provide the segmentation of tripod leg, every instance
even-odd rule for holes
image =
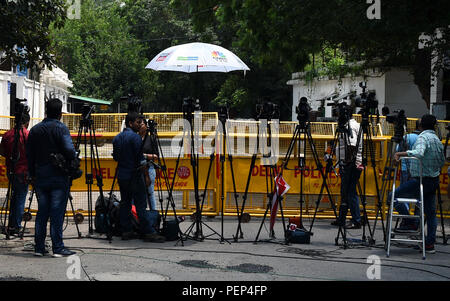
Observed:
[[[33,197],[35,192],[34,187],[31,192],[31,194],[29,198],[29,203],[27,209],[27,214],[28,212],[31,216],[30,210],[31,212],[31,206]],[[25,231],[27,223],[27,220],[25,220],[22,230],[20,234],[20,239],[24,239],[23,238]]]
[[[267,216],[267,214],[270,207],[271,209],[272,203],[272,201],[270,200],[267,205],[266,208],[263,218],[258,231],[257,234],[256,239],[255,237],[254,243],[257,243],[258,241],[261,230]]]
[[[447,240],[445,232],[445,226],[443,214],[442,205],[442,201],[440,189],[440,186],[438,186],[437,191],[438,202],[439,208],[441,225],[442,229],[443,239],[443,244],[445,245],[447,244]]]
[[[70,192],[69,193],[69,201],[71,206],[73,217],[75,217],[75,212],[73,204],[73,198]],[[78,224],[76,221],[75,223],[78,235],[78,238],[81,238],[82,236],[78,226]]]

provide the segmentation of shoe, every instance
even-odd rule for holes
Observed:
[[[425,244],[425,252],[429,254],[435,254],[436,252],[435,247],[434,249],[434,244],[430,244],[430,245]],[[419,249],[422,250],[422,245],[420,242],[419,247]]]
[[[52,256],[53,257],[57,258],[70,256],[76,254],[76,252],[68,250],[68,249],[65,248],[60,251],[56,252],[53,253]]]
[[[122,240],[131,240],[137,238],[137,237],[133,231],[129,231],[131,232],[126,232],[122,233],[121,238],[122,236]]]
[[[50,253],[46,250],[42,251],[44,252],[40,251],[36,251],[34,252],[34,256],[39,257],[43,257],[48,254]]]
[[[418,226],[414,225],[415,224],[410,224],[402,222],[398,228],[394,229],[394,232],[401,233],[413,233],[418,231]]]
[[[345,229],[360,229],[361,227],[361,223],[358,222],[348,221],[345,226]]]
[[[156,233],[153,233],[149,234],[145,234],[143,240],[146,242],[155,242],[160,243],[165,242],[165,237],[160,235]]]

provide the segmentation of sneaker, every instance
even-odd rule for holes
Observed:
[[[418,226],[414,225],[415,224],[410,224],[404,223],[402,222],[398,228],[394,229],[394,232],[403,233],[413,233],[418,231]]]
[[[145,234],[143,240],[146,242],[155,242],[160,243],[165,242],[165,237],[160,235],[156,233],[153,233],[149,234]]]
[[[34,252],[34,256],[39,257],[43,257],[48,254],[50,253],[46,250],[45,251],[41,252],[43,251],[36,251]]]
[[[53,252],[52,257],[53,257],[57,258],[70,256],[76,254],[76,252],[68,250],[68,249],[65,248],[57,252]]]
[[[437,253],[436,252],[434,247],[434,243],[433,245],[425,245],[425,249],[426,253],[433,254]]]
[[[345,226],[345,229],[360,229],[361,227],[361,223],[358,222],[348,221]]]

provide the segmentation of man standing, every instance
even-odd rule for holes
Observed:
[[[7,131],[3,136],[0,146],[0,154],[6,158],[6,163],[8,178],[11,183],[12,195],[10,201],[10,218],[8,224],[9,228],[8,230],[9,234],[15,235],[20,234],[22,218],[24,210],[25,202],[28,191],[28,169],[25,146],[29,133],[27,129],[29,125],[30,117],[28,113],[24,112],[21,117],[19,133],[16,134],[18,138],[16,147],[17,157],[13,159],[14,145],[16,133],[16,128]],[[15,164],[14,171],[12,165]]]
[[[61,154],[67,162],[76,158],[76,151],[73,145],[69,130],[66,125],[60,122],[62,114],[62,102],[58,99],[54,98],[49,100],[46,104],[46,118],[30,130],[26,148],[30,176],[35,189],[38,202],[38,210],[35,225],[35,256],[44,256],[47,252],[45,249],[45,242],[48,220],[50,217],[50,232],[52,244],[53,257],[69,256],[76,253],[65,248],[63,241],[63,223],[69,195],[70,183],[70,179],[67,174],[52,163],[51,154]]]
[[[422,165],[422,177],[424,205],[424,214],[426,215],[427,231],[425,246],[427,253],[435,253],[434,243],[435,243],[437,225],[436,214],[436,206],[435,197],[436,191],[439,186],[439,178],[441,169],[445,162],[442,143],[435,133],[434,129],[437,121],[433,115],[427,114],[422,117],[420,124],[423,131],[418,137],[412,149],[405,152],[397,152],[394,157],[397,162],[401,156],[407,156],[419,158]],[[419,163],[415,160],[411,160],[410,165],[410,169],[411,179],[398,187],[395,191],[395,197],[402,198],[419,198],[420,188],[420,168]],[[398,231],[406,232],[407,231],[417,231],[418,227],[418,221],[411,219],[403,219]],[[409,215],[408,207],[403,203],[395,202],[394,205],[396,210],[403,215]],[[388,200],[392,199],[389,194]]]
[[[361,229],[361,217],[359,203],[359,199],[357,193],[357,186],[361,173],[364,168],[362,164],[362,150],[363,142],[362,137],[358,140],[358,134],[360,134],[360,125],[352,116],[345,126],[350,131],[343,136],[347,138],[347,142],[340,138],[339,144],[338,157],[342,161],[340,165],[341,177],[341,204],[339,210],[339,215],[337,220],[332,222],[332,225],[339,226],[345,226],[346,229]],[[352,216],[351,220],[344,224],[344,222],[349,208]]]
[[[132,202],[134,202],[139,220],[140,228],[144,241],[153,242],[164,242],[165,238],[157,234],[155,229],[152,227],[152,223],[146,210],[147,204],[147,198],[146,187],[142,168],[140,168],[141,162],[145,161],[142,149],[142,138],[137,134],[141,128],[143,117],[135,112],[129,112],[125,120],[126,128],[113,139],[113,159],[118,162],[117,171],[117,177],[119,185],[121,198],[119,214],[121,231],[123,240],[128,240],[134,238],[134,234],[131,219],[131,210]]]

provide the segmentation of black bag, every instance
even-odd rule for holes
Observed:
[[[69,176],[72,180],[77,179],[81,177],[83,172],[80,168],[80,162],[81,160],[77,157],[69,161],[67,161],[65,157],[60,153],[51,153],[50,156],[51,163],[64,173],[62,174]]]
[[[298,229],[292,230],[288,229],[286,233],[287,237],[287,241],[290,243],[307,244],[311,243],[310,242],[310,239],[311,233],[301,229],[296,228]]]
[[[104,197],[102,202],[101,196],[99,196],[96,202],[95,207],[96,212],[94,221],[95,227],[96,232],[106,234],[111,230],[111,234],[115,236],[121,235],[120,226],[119,210],[120,206],[120,202],[116,196],[113,193],[111,197]]]
[[[166,218],[166,220],[163,224],[163,228],[161,232],[161,234],[165,237],[167,241],[173,241],[179,239],[179,237],[178,235],[180,231],[179,224],[176,219],[167,220]]]

